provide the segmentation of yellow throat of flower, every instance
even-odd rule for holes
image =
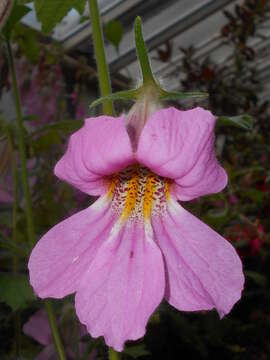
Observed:
[[[112,200],[112,208],[119,216],[121,222],[132,219],[135,220],[145,221],[150,219],[150,217],[165,211],[169,195],[169,189],[171,180],[166,178],[161,177],[155,174],[150,170],[139,165],[135,165],[129,167],[110,178],[110,186],[107,195]]]

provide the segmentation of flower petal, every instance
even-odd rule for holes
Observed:
[[[184,209],[175,200],[170,200],[168,208],[168,213],[162,217],[157,217],[152,219],[152,223],[156,239],[164,255],[167,279],[166,298],[170,304],[180,310],[188,311],[205,310],[216,308],[221,317],[230,312],[231,308],[240,298],[244,283],[244,279],[241,262],[234,248],[222,237],[205,224]]]
[[[103,178],[116,172],[133,163],[134,159],[130,140],[125,127],[125,116],[116,118],[105,116],[100,116],[96,118],[90,118],[85,120],[85,125],[71,136],[66,154],[59,160],[55,167],[55,175],[61,179],[68,182],[82,191],[92,195],[98,195],[103,194],[106,188]]]
[[[57,352],[56,351],[55,346],[53,343],[48,345],[35,357],[35,360],[58,360]]]
[[[41,344],[43,345],[47,345],[51,343],[52,343],[51,330],[46,312],[42,309],[32,315],[26,323],[24,324],[23,329],[24,334],[25,334],[31,337]]]
[[[220,192],[227,185],[227,176],[225,171],[217,162],[214,151],[214,133],[215,117],[208,111],[201,108],[197,108],[186,111],[180,111],[172,107],[157,111],[150,117],[144,128],[139,141],[137,156],[138,161],[148,167],[153,171],[162,176],[174,179],[176,184],[173,189],[175,194],[179,200],[189,200],[205,194]]]
[[[107,237],[111,229],[112,224],[115,220],[115,216],[110,209],[110,203],[105,197],[99,199],[95,204],[63,221],[55,226],[42,237],[32,251],[29,261],[30,282],[38,296],[42,298],[50,297],[61,298],[76,291],[79,282],[82,276],[95,256],[100,245]]]
[[[134,222],[117,231],[112,231],[111,236],[101,248],[81,282],[75,298],[75,305],[77,314],[81,322],[85,324],[93,337],[104,336],[107,345],[114,347],[118,351],[122,351],[124,342],[129,339],[134,340],[144,336],[146,323],[151,314],[162,300],[164,293],[164,268],[162,256],[158,248],[145,232],[142,224]]]
[[[13,197],[10,192],[9,192],[4,189],[1,189],[0,187],[0,203],[12,203],[13,201]]]

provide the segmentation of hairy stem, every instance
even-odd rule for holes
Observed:
[[[17,224],[18,202],[18,178],[17,165],[16,158],[14,152],[14,148],[10,134],[8,134],[8,141],[12,159],[12,168],[13,190],[13,200],[12,223],[12,241],[14,246],[17,247]],[[18,309],[14,314],[14,334],[15,342],[14,340],[15,354],[16,358],[20,357],[21,337],[20,331],[21,323],[21,317]],[[18,272],[18,254],[15,252],[13,252],[13,264],[12,269],[14,274]]]
[[[57,349],[59,359],[61,360],[65,360],[66,359],[64,351],[64,348],[57,328],[56,321],[54,315],[52,304],[50,301],[46,300],[45,303],[45,305],[49,321],[51,329],[53,334],[54,340],[55,345]]]
[[[92,33],[94,45],[94,49],[96,58],[98,74],[98,78],[101,98],[108,95],[111,94],[111,85],[109,73],[105,55],[103,35],[100,18],[99,11],[97,3],[97,0],[88,0],[92,29]],[[113,115],[113,104],[111,100],[106,100],[103,105],[104,114],[109,115]]]
[[[26,153],[24,139],[24,130],[23,125],[22,110],[16,76],[14,62],[13,54],[10,42],[7,39],[8,61],[9,59],[10,72],[12,80],[13,90],[15,99],[15,103],[17,116],[17,129],[18,143],[21,165],[21,174],[22,182],[25,198],[25,206],[27,226],[27,231],[29,242],[31,249],[34,245],[35,241],[35,234],[33,218],[32,209],[31,197],[26,164]]]
[[[119,360],[120,358],[120,353],[116,352],[113,348],[109,348],[109,360]]]
[[[111,94],[111,86],[109,73],[105,55],[103,35],[102,31],[100,18],[97,0],[88,0],[91,21],[94,46],[95,54],[97,63],[98,73],[98,80],[100,89],[101,97],[107,96]],[[113,115],[113,104],[112,100],[106,100],[103,104],[103,110],[106,115]],[[120,355],[111,348],[109,348],[109,360],[120,360]]]
[[[22,110],[18,86],[15,69],[14,63],[14,59],[11,45],[9,40],[7,40],[7,48],[8,58],[12,82],[16,108],[17,120],[17,131],[18,143],[21,166],[21,175],[23,188],[25,199],[25,204],[27,227],[27,232],[30,248],[34,247],[36,235],[35,234],[31,198],[26,159],[26,149],[24,139],[24,130],[23,123]],[[59,360],[64,360],[66,359],[61,341],[54,316],[52,307],[49,300],[45,300],[45,305],[47,312],[50,324],[53,337],[56,347],[58,354]]]

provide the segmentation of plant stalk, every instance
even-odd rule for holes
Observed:
[[[22,110],[19,93],[14,63],[14,59],[12,50],[11,45],[9,40],[7,40],[8,59],[9,63],[13,87],[17,117],[17,129],[18,143],[21,165],[21,174],[23,189],[25,197],[25,205],[27,226],[27,230],[29,243],[31,248],[35,245],[35,233],[33,220],[32,205],[30,191],[27,169],[26,162],[26,153],[24,139],[24,131],[22,114]]]
[[[88,0],[92,29],[92,33],[94,45],[94,49],[96,58],[98,74],[98,79],[101,97],[107,96],[107,95],[111,94],[111,85],[109,73],[105,55],[103,34],[101,24],[97,0]],[[113,109],[113,102],[110,100],[106,100],[103,105],[104,114],[109,115],[113,115],[114,110]]]
[[[159,90],[159,86],[156,82],[154,77],[152,71],[148,54],[146,45],[143,36],[142,31],[142,27],[141,18],[138,16],[135,21],[134,30],[136,48],[137,56],[139,61],[142,74],[143,81],[143,85],[146,86],[150,84],[151,85],[155,87]]]
[[[25,199],[25,204],[27,227],[27,231],[30,248],[33,248],[35,241],[36,236],[35,235],[34,223],[33,219],[32,204],[30,190],[26,160],[26,149],[24,139],[24,130],[23,123],[22,110],[18,86],[15,69],[13,53],[11,45],[9,40],[7,40],[7,51],[10,70],[15,100],[17,119],[17,131],[19,152],[21,164],[21,175],[23,188]],[[59,360],[65,360],[66,358],[64,352],[63,347],[56,324],[55,318],[51,304],[49,300],[44,301],[48,316],[50,324],[53,337],[56,347],[58,354]]]
[[[13,194],[12,227],[12,241],[15,248],[17,245],[17,224],[18,202],[18,179],[17,164],[12,141],[10,134],[8,134],[8,141],[11,154],[12,162],[12,168],[13,190]],[[20,357],[21,339],[20,329],[21,327],[21,319],[19,309],[14,314],[14,336],[15,340],[14,342],[15,348],[15,354],[16,358]],[[18,254],[15,252],[13,252],[13,272],[15,275],[18,271]]]
[[[100,93],[101,97],[103,97],[111,94],[111,86],[109,73],[105,55],[103,35],[98,7],[97,0],[88,0],[92,30],[94,45],[95,54],[96,58],[98,73],[98,80],[100,89]],[[106,100],[103,104],[103,110],[106,115],[113,115],[113,104],[112,100]],[[120,354],[116,352],[111,348],[109,348],[109,360],[120,360]]]
[[[110,347],[109,350],[109,360],[119,360],[120,358],[120,353],[116,352],[113,348]]]
[[[51,330],[53,334],[54,341],[58,354],[59,360],[66,360],[64,349],[60,336],[58,331],[56,322],[52,306],[52,304],[49,300],[45,300],[45,307],[47,312],[48,318],[50,324]]]

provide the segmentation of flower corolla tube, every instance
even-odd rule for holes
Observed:
[[[240,299],[244,281],[241,261],[232,245],[212,229],[183,208],[178,202],[191,200],[207,194],[220,192],[227,185],[227,174],[217,161],[214,150],[214,134],[215,118],[210,112],[198,107],[187,111],[180,111],[175,108],[155,109],[138,102],[128,115],[117,117],[102,116],[86,119],[83,127],[71,136],[66,153],[55,166],[55,175],[89,195],[100,196],[93,205],[59,223],[43,236],[32,251],[29,262],[30,281],[37,295],[42,298],[62,298],[75,292],[75,304],[77,315],[93,337],[104,336],[106,343],[118,351],[122,351],[125,341],[143,337],[148,319],[164,298],[175,308],[182,311],[195,311],[216,309],[221,317],[230,312],[234,304]]]

